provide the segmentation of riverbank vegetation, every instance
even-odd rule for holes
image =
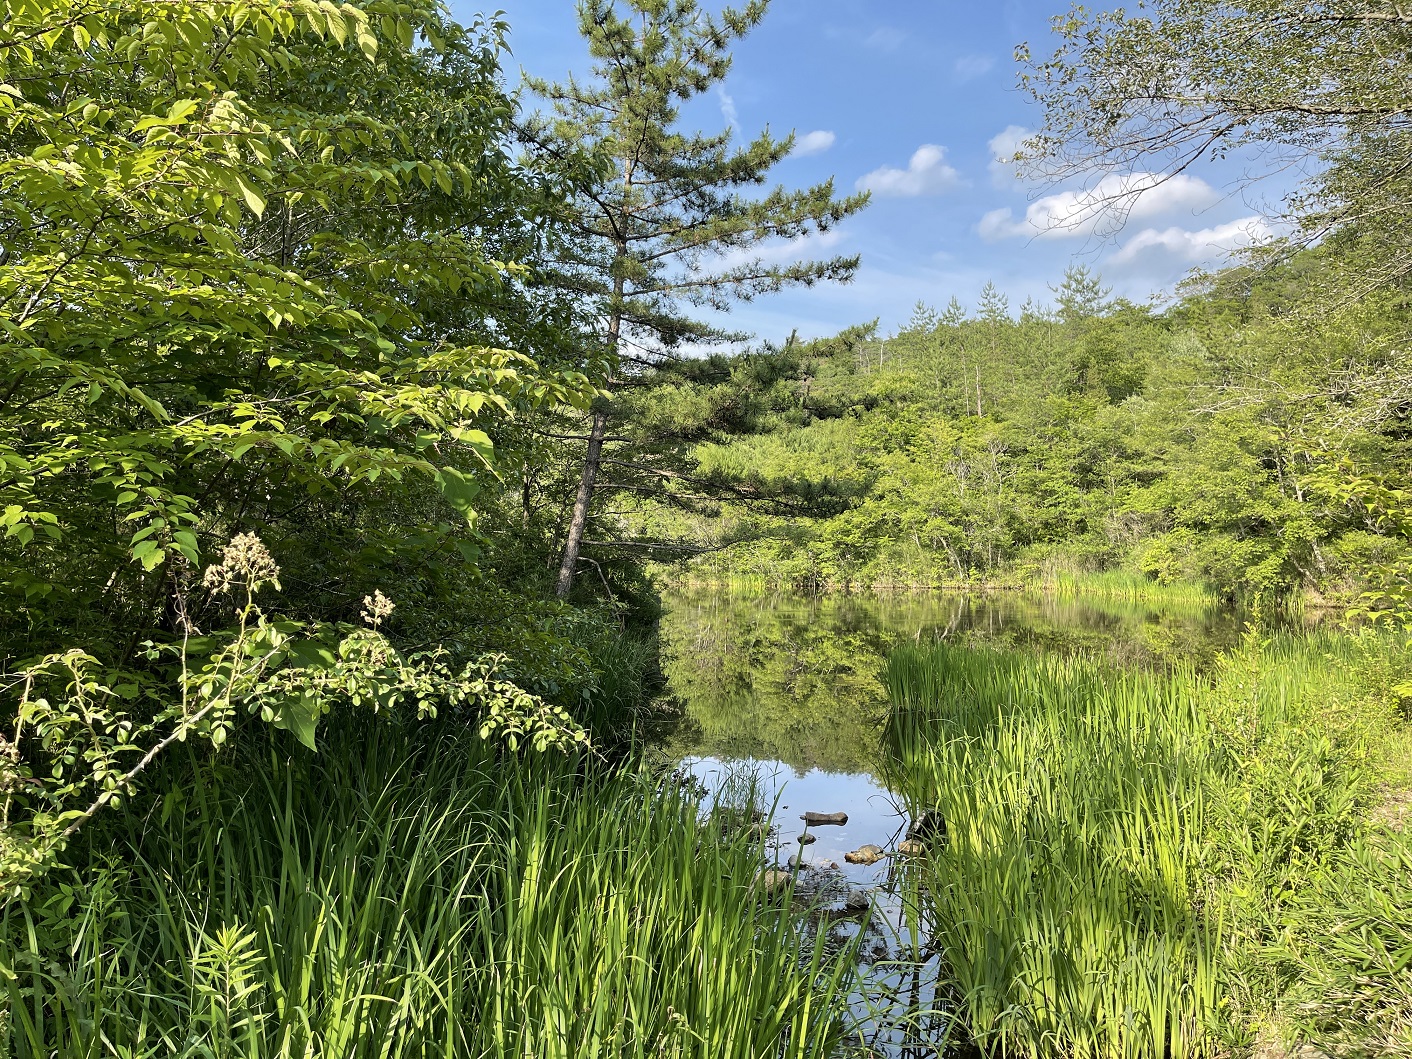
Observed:
[[[1385,816],[1407,788],[1408,647],[1403,636],[1369,634],[1250,637],[1211,672],[1120,670],[1093,660],[939,646],[901,648],[890,657],[887,679],[894,705],[887,736],[896,782],[914,814],[940,812],[948,826],[921,863],[923,908],[966,1030],[985,1050],[1010,1055],[1203,1056],[1314,1042],[1330,1054],[1395,1055],[1412,1047],[1412,975],[1408,959],[1412,841]]]
[[[768,429],[699,449],[702,471],[809,498],[807,514],[777,515],[748,502],[726,501],[709,516],[651,511],[644,522],[657,536],[710,542],[689,570],[697,579],[746,577],[805,588],[1056,586],[1098,573],[1093,589],[1124,579],[1124,592],[1205,591],[1226,599],[1293,598],[1344,608],[1368,593],[1400,592],[1409,552],[1398,503],[1380,495],[1409,457],[1402,405],[1374,380],[1402,369],[1409,318],[1401,295],[1377,296],[1334,316],[1309,314],[1332,248],[1323,246],[1262,272],[1237,269],[1161,311],[1107,299],[1099,278],[1079,266],[1055,287],[1055,305],[1026,304],[1016,314],[997,291],[972,319],[955,304],[942,313],[921,305],[908,325],[886,338],[872,325],[768,353],[778,362]]]
[[[700,811],[696,799],[658,776],[555,755],[518,759],[468,731],[339,716],[318,755],[295,753],[285,738],[248,738],[239,753],[213,761],[178,753],[152,782],[160,797],[97,821],[30,901],[6,906],[1,937],[6,1054],[20,1056],[168,1055],[353,1057],[759,1055],[829,1056],[842,1030],[836,996],[850,963],[804,936],[787,908],[758,890],[759,839]]]
[[[884,722],[900,790],[949,821],[917,888],[970,1036],[998,1054],[1244,1054],[1265,1040],[1317,1040],[1361,1055],[1408,1045],[1410,854],[1401,831],[1408,651],[1389,631],[1412,605],[1407,286],[1382,212],[1336,209],[1406,177],[1371,164],[1401,130],[1359,120],[1357,152],[1333,157],[1313,237],[1195,282],[1165,308],[1115,301],[1082,266],[1055,280],[1054,302],[1016,308],[990,286],[976,313],[923,306],[891,335],[868,322],[833,337],[713,353],[732,336],[684,311],[852,277],[857,258],[779,263],[761,244],[824,233],[866,205],[867,196],[767,185],[793,138],[694,132],[680,116],[728,74],[731,48],[766,15],[764,0],[707,14],[692,0],[589,0],[578,7],[593,72],[508,92],[502,19],[457,24],[436,0],[0,0],[0,1027],[0,1056],[834,1056],[849,1048],[855,955],[761,890],[762,828],[736,827],[641,754],[665,677],[697,692],[717,747],[743,727],[799,767],[859,768]],[[1043,619],[975,628],[967,606],[885,622],[867,605],[791,613],[745,640],[706,605],[660,643],[651,564],[667,560],[681,580],[809,588],[1039,586],[1018,603]],[[1274,598],[1356,615],[1362,630],[1235,644],[1211,605],[1238,601],[1259,617]],[[1078,637],[1052,611],[1070,606],[1100,614]],[[1375,281],[1349,298],[1361,261]]]

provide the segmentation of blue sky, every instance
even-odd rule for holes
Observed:
[[[1116,292],[1141,302],[1168,290],[1194,266],[1218,265],[1230,250],[1270,230],[1260,216],[1265,202],[1235,182],[1250,169],[1237,161],[1197,168],[1136,197],[1126,222],[1116,230],[1087,208],[1081,183],[1044,186],[1019,182],[997,159],[1040,117],[1015,86],[1014,46],[1027,41],[1038,56],[1051,51],[1049,18],[1065,6],[1062,0],[945,3],[920,0],[774,0],[762,26],[737,46],[731,73],[719,92],[696,102],[686,113],[693,126],[714,132],[729,123],[747,137],[767,126],[778,135],[793,130],[801,137],[795,153],[773,173],[785,185],[802,186],[833,176],[839,191],[872,188],[873,204],[805,254],[861,253],[863,264],[853,284],[782,293],[734,309],[728,325],[779,342],[796,326],[803,338],[817,337],[878,316],[885,334],[904,324],[918,300],[942,308],[953,295],[971,308],[987,281],[994,281],[1016,311],[1027,296],[1046,302],[1068,263],[1079,262],[1099,271]],[[512,28],[507,70],[513,84],[520,68],[546,78],[588,73],[588,52],[576,33],[574,0],[500,0]],[[451,0],[452,12],[463,21],[485,6],[466,0]],[[1277,198],[1278,189],[1262,183],[1257,195]],[[800,252],[802,248],[768,247],[768,254]],[[1108,175],[1105,191],[1122,178]]]

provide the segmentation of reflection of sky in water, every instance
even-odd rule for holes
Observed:
[[[752,759],[727,760],[692,755],[682,761],[683,770],[704,787],[707,803],[719,798],[734,804],[751,791],[758,806],[773,813],[774,828],[767,849],[778,866],[785,867],[790,857],[800,853],[802,870],[797,889],[802,904],[822,909],[814,921],[816,928],[831,930],[840,942],[857,936],[861,918],[841,916],[850,890],[868,894],[873,910],[860,952],[864,974],[851,999],[860,1022],[861,1042],[881,1055],[919,1057],[939,1054],[945,1038],[945,1022],[935,1010],[936,962],[915,957],[928,938],[908,897],[907,863],[901,857],[885,857],[872,865],[848,864],[844,854],[870,843],[892,853],[905,835],[908,821],[899,799],[868,773],[830,773],[815,768],[801,775],[784,762]],[[849,814],[845,825],[817,825],[806,829],[817,841],[801,846],[796,839],[806,830],[801,816],[806,812]]]
[[[817,841],[803,847],[805,863],[836,861],[848,880],[857,885],[871,885],[880,879],[887,865],[883,862],[873,866],[849,865],[844,860],[845,853],[870,843],[891,850],[901,838],[907,824],[899,801],[869,773],[841,774],[812,769],[800,777],[784,762],[747,759],[730,761],[706,757],[687,757],[682,766],[706,788],[709,798],[717,796],[725,785],[742,785],[754,781],[757,804],[768,810],[773,805],[778,833],[773,840],[781,866],[801,848],[795,839],[805,830],[801,815],[807,811],[824,813],[847,812],[849,819],[845,826],[828,825],[808,828]]]

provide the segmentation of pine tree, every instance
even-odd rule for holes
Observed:
[[[1060,318],[1066,325],[1101,316],[1111,308],[1108,298],[1112,291],[1110,287],[1102,287],[1102,277],[1085,266],[1081,264],[1067,267],[1060,285],[1049,287],[1055,294]]]
[[[526,138],[538,152],[577,174],[574,194],[562,205],[560,219],[571,236],[561,248],[559,275],[553,279],[594,301],[600,319],[605,397],[594,407],[583,466],[556,586],[559,597],[568,595],[579,560],[617,393],[682,357],[683,349],[737,337],[687,314],[688,306],[718,310],[786,287],[852,279],[858,257],[774,264],[758,251],[764,241],[799,239],[828,229],[866,204],[867,195],[835,197],[832,180],[800,191],[776,187],[763,194],[749,194],[792,149],[793,135],[776,139],[767,130],[742,147],[733,145],[733,129],[715,134],[679,130],[681,105],[721,84],[731,67],[730,46],[761,22],[768,4],[758,0],[711,15],[692,0],[587,0],[579,6],[579,26],[595,61],[590,81],[530,82],[532,89],[552,105],[553,114],[526,124]]]

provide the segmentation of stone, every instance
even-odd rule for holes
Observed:
[[[869,900],[867,894],[858,890],[851,890],[847,896],[844,907],[849,911],[854,912],[860,912],[866,910],[869,906]]]
[[[791,872],[775,869],[767,869],[756,876],[756,883],[767,894],[772,894],[779,890],[787,888],[792,878]]]
[[[817,840],[815,836],[806,832],[797,837],[799,844],[804,845],[812,844]]]
[[[898,846],[898,852],[904,855],[912,857],[920,856],[926,851],[926,847],[924,843],[916,839],[906,839]]]
[[[827,813],[807,812],[800,816],[807,826],[842,825],[846,825],[848,821],[848,816],[846,812]]]
[[[870,865],[875,863],[883,857],[884,852],[879,846],[872,844],[866,844],[858,849],[845,854],[845,860],[849,863],[855,864]]]
[[[803,861],[800,855],[796,854],[789,857],[788,860],[788,864],[791,869],[797,870],[803,866]]]

